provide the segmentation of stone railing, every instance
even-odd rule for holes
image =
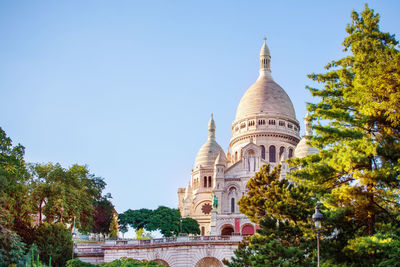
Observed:
[[[134,239],[128,239],[106,240],[104,245],[109,246],[115,246],[136,245],[141,245],[139,246],[148,245],[153,245],[173,243],[199,242],[219,242],[223,241],[240,242],[243,238],[242,236],[236,235],[231,236],[227,235],[223,235],[219,236],[185,236],[171,237],[152,239],[144,239],[140,240]]]
[[[77,243],[76,242],[74,251],[79,255],[88,254],[103,254],[103,248],[100,246],[104,244],[105,243]]]

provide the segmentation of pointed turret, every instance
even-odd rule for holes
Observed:
[[[213,117],[213,113],[211,113],[211,117],[209,122],[208,125],[208,129],[209,133],[208,135],[208,139],[213,140],[215,140],[215,131],[216,127]]]
[[[264,38],[264,42],[260,52],[260,73],[271,72],[270,65],[271,57],[269,49],[266,43],[266,38]]]
[[[231,163],[231,157],[230,148],[228,145],[227,149],[227,153],[226,154],[228,163]]]
[[[217,157],[215,161],[215,165],[220,165],[225,166],[227,162],[227,160],[225,156],[226,155],[221,154],[221,152],[220,152]]]
[[[191,198],[192,192],[192,188],[190,182],[189,182],[185,190],[184,199],[184,201],[189,200]]]

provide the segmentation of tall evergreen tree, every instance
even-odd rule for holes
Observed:
[[[400,201],[399,197],[400,183],[399,175],[400,169],[400,53],[396,47],[398,43],[394,36],[379,30],[379,16],[366,6],[362,13],[352,12],[352,21],[346,28],[348,35],[343,44],[348,56],[332,62],[326,66],[327,73],[308,75],[312,80],[323,85],[323,88],[308,88],[313,96],[318,98],[318,103],[308,104],[309,117],[316,132],[315,136],[308,136],[310,145],[320,148],[320,153],[303,158],[290,160],[292,171],[288,177],[289,181],[278,179],[279,168],[272,170],[264,166],[248,183],[249,193],[239,201],[241,210],[254,222],[260,222],[261,229],[240,246],[228,266],[293,266],[298,265],[305,266],[311,263],[315,255],[315,241],[309,219],[316,201],[323,201],[322,209],[325,219],[321,243],[323,266],[400,266],[398,254],[400,250]]]
[[[400,54],[397,48],[398,42],[393,35],[379,31],[379,15],[366,5],[362,13],[352,12],[352,21],[346,28],[348,35],[343,42],[344,50],[348,55],[327,65],[325,73],[309,75],[309,78],[324,86],[320,88],[307,87],[312,95],[320,101],[308,105],[313,128],[317,134],[308,137],[310,145],[320,148],[320,153],[301,159],[293,159],[290,165],[298,167],[289,177],[299,185],[311,189],[317,198],[322,201],[328,213],[325,231],[325,236],[329,236],[329,246],[326,253],[330,252],[331,262],[350,262],[361,265],[371,265],[384,260],[387,255],[378,252],[389,248],[398,249],[398,230],[400,226],[400,182],[399,178],[400,164]],[[393,245],[384,248],[388,242]]]
[[[299,170],[292,173],[291,177],[299,184],[304,185],[317,192],[328,209],[345,212],[347,220],[352,220],[363,229],[363,234],[372,235],[376,232],[377,222],[399,223],[397,217],[399,209],[400,133],[399,107],[400,99],[400,52],[394,47],[398,43],[392,35],[379,31],[379,16],[366,6],[360,16],[356,11],[352,11],[352,23],[347,26],[346,30],[348,34],[343,44],[349,56],[328,64],[326,73],[308,75],[312,80],[324,85],[324,88],[308,88],[313,96],[321,100],[317,103],[307,105],[316,135],[309,138],[312,145],[322,150],[319,154],[292,161],[294,165],[301,166]]]

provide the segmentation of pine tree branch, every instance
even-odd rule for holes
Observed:
[[[392,219],[392,220],[396,221],[396,217],[394,216],[388,211],[377,203],[376,202],[375,200],[372,200],[372,203],[382,210],[389,215]]]

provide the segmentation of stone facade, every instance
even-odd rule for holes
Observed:
[[[178,207],[183,217],[192,217],[199,222],[202,235],[229,235],[233,233],[240,234],[251,234],[255,232],[257,226],[250,222],[248,218],[239,212],[238,201],[247,191],[246,183],[262,165],[268,163],[274,165],[283,163],[282,177],[288,171],[287,166],[284,162],[287,158],[293,157],[296,146],[300,140],[299,133],[300,129],[292,102],[287,94],[273,79],[271,75],[270,63],[271,59],[270,52],[264,41],[260,54],[260,73],[258,79],[244,94],[238,105],[235,119],[232,125],[232,135],[226,154],[216,141],[215,136],[216,125],[212,115],[208,126],[208,140],[200,149],[196,157],[194,167],[191,173],[191,178],[187,187],[178,189]]]

